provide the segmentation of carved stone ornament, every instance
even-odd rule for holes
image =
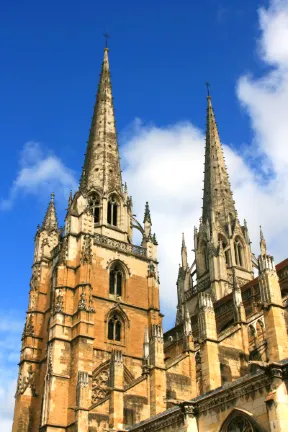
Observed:
[[[36,265],[33,266],[32,275],[30,281],[30,290],[33,291],[38,291],[39,287],[40,279],[40,266]]]
[[[92,246],[91,237],[88,235],[86,235],[85,234],[82,248],[81,261],[82,264],[91,264],[92,262]]]
[[[55,315],[57,313],[63,313],[64,307],[63,295],[61,290],[60,288],[57,294],[55,294],[55,299],[53,309],[53,315]]]
[[[34,291],[33,293],[33,290],[30,294],[28,310],[31,311],[35,310],[36,306],[37,296],[38,298],[38,293]]]
[[[154,277],[154,278],[156,277],[156,273],[155,266],[152,261],[148,264],[148,277]]]
[[[30,365],[28,369],[27,374],[23,377],[20,371],[17,387],[16,396],[19,395],[23,395],[29,387],[31,390],[32,396],[37,396],[36,387],[35,383],[34,372],[31,365]]]
[[[34,335],[34,330],[33,319],[31,314],[29,314],[29,316],[27,318],[23,333],[22,334],[22,340],[26,337],[33,337]]]
[[[59,254],[58,264],[65,264],[66,262],[68,251],[68,240],[66,236],[63,240],[61,248]]]
[[[94,377],[93,376],[92,387],[92,403],[94,404],[105,398],[108,394],[109,393],[108,388],[109,372],[109,368],[107,365],[107,368],[102,370]]]
[[[88,300],[88,303],[87,300],[86,294],[83,288],[82,294],[81,292],[80,297],[78,305],[78,311],[84,311],[92,313],[96,312],[93,304],[93,299],[91,291],[91,289],[90,288],[90,292]]]
[[[243,377],[243,382],[239,387],[239,381],[237,386],[233,382],[223,391],[219,392],[219,394],[215,394],[212,396],[205,398],[198,403],[199,413],[204,412],[204,415],[206,415],[205,411],[212,409],[214,409],[218,406],[224,406],[228,407],[234,404],[233,400],[243,397],[248,394],[257,391],[261,391],[261,389],[265,387],[266,389],[270,388],[271,383],[271,379],[263,374],[263,373],[257,377],[258,379],[245,385],[245,377]]]
[[[52,352],[51,345],[48,350],[47,359],[47,377],[50,377],[52,375],[53,371],[52,354]]]

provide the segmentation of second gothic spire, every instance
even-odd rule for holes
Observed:
[[[211,222],[213,211],[219,221],[225,221],[229,213],[232,214],[233,219],[236,218],[236,211],[229,180],[222,147],[216,123],[210,95],[208,95],[206,134],[205,162],[204,181],[203,206],[203,211],[202,218],[204,223],[208,220]]]
[[[94,188],[104,193],[108,193],[114,190],[121,193],[122,182],[116,128],[113,102],[111,81],[108,54],[108,48],[104,48],[104,56],[94,111],[91,124],[89,136],[83,169],[79,188],[88,190]]]

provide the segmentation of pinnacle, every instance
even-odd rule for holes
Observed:
[[[185,249],[186,247],[185,238],[184,233],[182,233],[182,249]]]
[[[267,248],[266,243],[262,229],[261,224],[260,226],[260,247],[261,255],[264,256],[262,255],[267,255]]]
[[[55,194],[51,192],[51,197],[42,225],[42,229],[45,229],[49,231],[56,230],[58,230],[58,224],[55,205],[54,198],[55,200]]]
[[[72,190],[70,190],[70,192],[68,200],[68,210],[71,206],[73,198],[72,194]]]
[[[143,223],[147,222],[151,224],[152,225],[151,217],[150,212],[149,204],[150,203],[146,202],[144,214],[144,218]]]

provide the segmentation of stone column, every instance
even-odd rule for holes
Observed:
[[[113,350],[111,356],[110,365],[110,369],[109,386],[111,389],[110,397],[109,416],[109,427],[122,430],[124,422],[124,400],[123,396],[124,378],[124,369],[122,352],[117,350]]]
[[[162,326],[160,325],[153,324],[151,329],[150,346],[150,411],[151,415],[154,415],[164,411],[166,408],[166,377],[164,359],[164,348],[163,333]]]
[[[199,311],[198,315],[199,337],[200,346],[201,364],[202,373],[203,393],[207,392],[221,386],[221,376],[217,336],[215,315],[212,300],[210,294],[204,293],[199,293],[198,297]]]
[[[281,292],[277,273],[275,267],[273,257],[267,255],[263,255],[258,258],[259,268],[259,282],[260,292],[266,331],[267,347],[267,352],[269,361],[279,361],[288,357],[288,342]]]

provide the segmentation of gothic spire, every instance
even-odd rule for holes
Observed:
[[[49,231],[54,230],[58,230],[58,224],[55,206],[54,200],[55,196],[52,192],[50,202],[47,209],[42,225],[42,229],[45,229]]]
[[[208,102],[207,111],[206,138],[205,157],[204,185],[203,202],[203,211],[202,216],[204,224],[207,220],[211,223],[213,213],[217,216],[219,221],[226,223],[227,217],[229,213],[232,214],[233,219],[236,219],[236,212],[234,202],[230,185],[222,147],[216,123],[210,95],[206,98]]]
[[[260,251],[262,256],[265,255],[267,255],[267,248],[265,239],[263,233],[261,225],[260,228]]]
[[[118,148],[116,126],[114,111],[110,73],[108,57],[108,47],[104,48],[104,56],[94,111],[91,124],[84,165],[80,182],[80,189],[84,190],[88,190],[94,187],[105,193],[115,190],[121,193],[122,189],[122,184],[119,153]]]

